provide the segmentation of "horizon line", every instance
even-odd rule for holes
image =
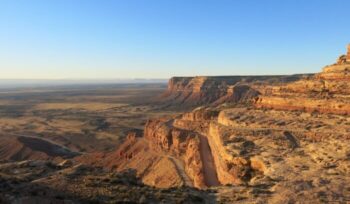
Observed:
[[[241,77],[248,76],[286,76],[301,75],[305,75],[316,74],[312,72],[308,73],[303,73],[283,74],[242,74],[222,75],[186,75],[180,76],[182,75],[162,78],[136,78],[138,77],[132,78],[0,78],[0,82],[2,80],[8,80],[6,81],[13,80],[31,80],[46,81],[44,80],[51,81],[109,81],[116,80],[120,81],[127,80],[168,80],[175,77],[222,77],[239,76],[243,76]]]

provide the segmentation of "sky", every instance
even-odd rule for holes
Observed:
[[[0,79],[89,79],[168,78],[172,76],[229,75],[265,75],[305,73],[319,72],[325,65],[333,63],[340,54],[344,54],[350,39],[349,13],[350,1],[346,0],[29,0],[0,0]]]

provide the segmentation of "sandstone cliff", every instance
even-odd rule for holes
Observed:
[[[283,85],[271,87],[255,101],[256,107],[265,108],[271,108],[285,110],[299,110],[304,111],[343,114],[350,114],[350,62],[345,60],[340,57],[337,63],[332,65],[326,66],[321,73],[319,73],[312,77]]]
[[[193,106],[213,104],[214,106],[222,103],[235,102],[246,102],[260,94],[258,90],[254,90],[251,85],[279,84],[294,81],[309,75],[293,75],[291,76],[237,76],[199,77],[174,77],[169,80],[167,91],[161,96],[162,103],[168,104],[170,106],[182,105],[183,106]]]

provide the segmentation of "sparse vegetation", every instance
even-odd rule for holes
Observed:
[[[12,134],[16,135],[39,136],[54,141],[75,151],[87,152],[94,151],[109,151],[115,149],[122,140],[128,131],[135,128],[142,129],[147,118],[170,113],[160,111],[159,107],[155,111],[151,101],[165,89],[164,85],[158,84],[156,85],[147,85],[141,88],[134,85],[129,86],[107,85],[100,88],[93,89],[89,86],[69,87],[59,87],[50,89],[42,88],[23,90],[19,92],[16,90],[7,90],[6,93],[0,94],[0,134],[7,135]]]

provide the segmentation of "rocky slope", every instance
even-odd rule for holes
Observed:
[[[256,107],[271,108],[285,110],[304,110],[310,112],[315,112],[343,114],[350,114],[350,62],[344,55],[338,58],[337,63],[325,67],[322,72],[310,78],[286,84],[286,85],[265,89],[263,94],[256,100]]]
[[[12,135],[6,136],[1,135],[0,138],[0,160],[10,160],[14,161],[31,160],[61,160],[74,157],[80,154],[79,153],[71,151],[63,146],[56,144],[50,141],[35,137],[17,136]]]
[[[145,127],[144,137],[129,138],[119,151],[115,157],[103,157],[96,159],[107,163],[96,162],[102,166],[115,163],[119,158],[118,154],[126,159],[119,162],[115,168],[119,171],[128,168],[135,168],[144,183],[158,187],[170,187],[186,185],[204,189],[215,189],[217,201],[226,203],[237,202],[246,203],[265,202],[276,203],[295,202],[306,199],[314,203],[336,201],[345,201],[350,192],[350,176],[349,143],[343,141],[350,140],[349,133],[350,122],[346,116],[329,114],[257,109],[252,107],[213,108],[199,108],[174,118],[150,120]],[[165,163],[164,159],[171,161]]]
[[[98,153],[83,155],[74,159],[78,163],[82,163],[115,171],[123,171],[129,169],[135,169],[138,177],[140,177],[144,183],[150,185],[162,188],[169,187],[185,186],[187,176],[185,173],[181,174],[178,169],[181,168],[182,163],[164,152],[159,152],[152,148],[149,143],[150,143],[147,139],[140,137],[136,137],[136,133],[130,133],[125,142],[121,145],[117,151],[106,153]]]
[[[206,200],[209,201],[213,199],[212,196],[192,188],[187,188],[159,189],[145,185],[137,178],[134,171],[130,170],[117,173],[108,171],[101,168],[94,168],[84,165],[73,165],[68,162],[60,163],[56,163],[48,161],[36,161],[29,160],[20,162],[12,162],[0,163],[0,203],[17,203],[21,204],[48,203],[54,204],[67,203],[73,204],[78,203],[202,203]]]

